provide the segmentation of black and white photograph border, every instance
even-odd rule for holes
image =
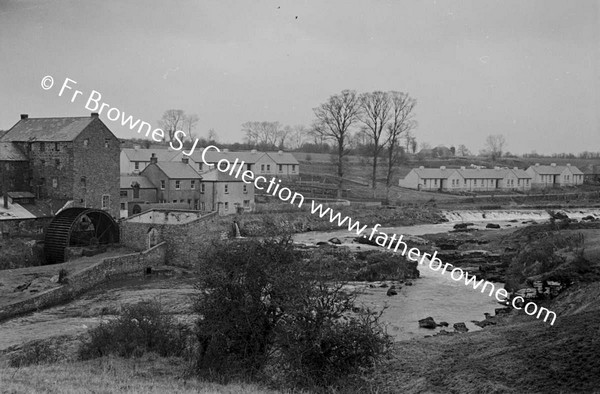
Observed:
[[[600,1],[530,0],[477,0],[179,1],[0,0],[0,393],[600,393],[600,114]]]

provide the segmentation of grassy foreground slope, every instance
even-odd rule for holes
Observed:
[[[186,368],[181,359],[154,358],[149,354],[140,359],[123,359],[110,357],[83,362],[73,362],[44,365],[35,365],[19,368],[0,368],[0,391],[4,393],[111,393],[202,393],[206,394],[213,393],[275,393],[275,391],[263,389],[256,385],[241,383],[232,383],[225,385],[206,382],[195,379],[184,379],[183,372]]]

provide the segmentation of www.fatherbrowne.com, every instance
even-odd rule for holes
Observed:
[[[428,253],[423,253],[416,247],[409,248],[403,240],[404,236],[394,234],[390,236],[377,230],[381,225],[375,224],[367,238],[371,240],[375,237],[374,242],[395,252],[400,251],[401,255],[412,261],[418,261],[420,265],[428,264],[429,268],[434,271],[440,271],[441,276],[447,274],[455,281],[464,280],[466,286],[471,286],[476,290],[480,288],[483,294],[489,287],[489,297],[494,296],[499,302],[504,303],[509,300],[509,293],[503,288],[496,289],[493,283],[482,279],[478,281],[475,276],[470,276],[460,268],[448,263],[443,263],[437,256],[437,250],[432,255]],[[255,176],[253,172],[248,170],[242,172],[245,163],[237,158],[233,163],[226,159],[222,159],[216,164],[217,169],[237,178],[241,176],[241,180],[248,184],[253,183],[258,190],[263,190],[285,202],[296,204],[300,209],[303,205],[305,200],[303,195],[284,187],[280,188],[280,181],[273,177],[268,182],[264,176]],[[322,218],[326,218],[332,223],[336,222],[339,227],[347,227],[350,232],[354,231],[359,236],[367,237],[363,232],[367,229],[367,225],[361,225],[359,221],[354,221],[348,216],[342,217],[340,212],[335,213],[330,207],[324,209],[322,204],[317,204],[311,199],[311,214],[317,214]],[[519,295],[511,299],[512,308],[522,309],[530,316],[536,315],[539,320],[544,314],[544,323],[551,317],[550,325],[553,325],[556,319],[556,313],[538,305],[534,302],[530,302],[521,307],[525,303],[525,299]],[[216,146],[209,146],[202,151],[202,161],[208,166],[213,166],[205,160],[205,153],[212,149],[220,151]]]

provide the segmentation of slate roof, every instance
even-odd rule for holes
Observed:
[[[10,142],[0,142],[0,161],[28,161],[27,157],[23,154],[17,146]]]
[[[244,169],[240,172],[240,176],[237,178],[229,174],[229,172],[225,173],[215,169],[202,174],[202,182],[243,182],[242,176]],[[237,169],[234,173],[234,175],[237,173]],[[248,180],[250,178],[245,178]]]
[[[164,172],[167,177],[171,179],[201,179],[202,177],[195,171],[191,165],[181,162],[157,162],[155,165]]]
[[[22,119],[18,122],[2,136],[1,140],[7,142],[21,142],[40,141],[45,142],[72,141],[92,122],[97,118],[90,116],[88,117],[67,117],[45,118],[30,118]]]
[[[535,173],[542,175],[559,175],[563,173],[568,167],[573,174],[582,175],[584,174],[577,167],[573,166],[562,166],[556,165],[558,166],[544,165],[536,165],[530,167]]]
[[[149,181],[147,177],[143,176],[120,176],[120,189],[132,189],[132,182],[136,182],[140,185],[140,189],[156,189],[156,186]]]
[[[449,177],[452,173],[456,171],[455,169],[451,169],[429,168],[415,168],[414,170],[420,178],[429,179],[445,179]]]
[[[525,170],[519,169],[512,169],[509,171],[511,171],[515,174],[517,178],[524,179],[531,179],[531,177]]]
[[[208,163],[216,163],[220,160],[224,158],[233,163],[237,157],[239,162],[243,161],[248,164],[253,164],[266,154],[263,152],[240,151],[234,152],[218,152],[212,149],[207,151],[205,155],[205,158]],[[202,163],[202,156],[203,148],[196,148],[190,157],[190,159],[197,163]],[[172,159],[174,160],[181,160],[181,154],[179,154],[178,157]]]
[[[266,153],[275,163],[280,164],[299,164],[299,163],[292,153],[286,152],[278,153],[280,152],[266,152]]]
[[[505,169],[460,169],[456,171],[458,171],[460,175],[467,179],[500,179],[504,178],[507,170]]]
[[[165,149],[143,149],[125,148],[121,150],[127,157],[130,161],[135,162],[135,161],[142,162],[149,162],[153,152],[157,158],[157,161],[170,161],[176,156],[181,153],[180,151]]]

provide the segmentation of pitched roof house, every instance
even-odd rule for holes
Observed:
[[[119,165],[120,143],[116,137],[100,119],[97,113],[92,113],[89,117],[30,118],[25,114],[21,115],[21,119],[1,137],[3,157],[26,158],[28,170],[20,172],[19,177],[24,180],[28,190],[15,191],[30,191],[37,197],[63,202],[72,201],[72,206],[88,207],[108,210],[114,218],[119,216]]]
[[[121,149],[120,160],[120,170],[121,174],[139,174],[146,166],[150,164],[152,157],[156,157],[159,162],[171,161],[174,157],[180,155],[179,151],[168,149],[144,149],[138,147],[134,148],[125,148]]]
[[[530,166],[526,171],[532,177],[532,186],[537,188],[542,187],[554,187],[579,185],[583,183],[584,174],[577,167],[567,164],[563,166],[552,163],[549,165],[541,165],[537,162],[534,166]]]

